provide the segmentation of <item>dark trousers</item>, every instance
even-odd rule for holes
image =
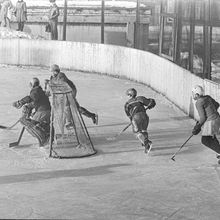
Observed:
[[[23,31],[24,27],[24,22],[18,22],[18,29],[16,30],[20,31]]]
[[[218,139],[217,140],[216,136],[202,136],[201,140],[202,144],[211,149],[217,153],[220,154],[220,145]]]
[[[142,144],[146,146],[147,145],[149,141],[148,138],[148,134],[147,130],[149,122],[149,118],[147,114],[144,112],[140,112],[133,115],[132,120],[132,127],[133,131],[138,139],[139,139]]]
[[[79,112],[83,115],[89,118],[94,118],[95,116],[95,114],[90,112],[86,109],[83,107],[79,106]]]
[[[96,114],[92,113],[83,107],[79,106],[78,102],[76,103],[78,108],[78,109],[81,114],[89,118],[94,119],[95,115]],[[72,119],[70,106],[66,106],[65,109],[66,123],[68,123],[72,122]]]
[[[51,31],[51,40],[58,40],[58,33],[57,26],[57,22],[53,21],[50,21]]]

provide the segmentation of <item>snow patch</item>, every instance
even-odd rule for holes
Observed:
[[[101,1],[96,1],[80,0],[76,1],[68,0],[68,6],[71,7],[95,7],[100,6],[101,8]],[[114,7],[131,8],[136,8],[136,2],[121,1],[117,1],[114,0],[110,1],[105,1],[105,6],[108,7]],[[49,0],[37,0],[39,1],[33,0],[26,0],[27,7],[40,6],[44,6],[49,7],[50,5],[50,4]],[[58,6],[63,7],[64,5],[64,0],[57,0],[56,3]],[[12,0],[13,5],[16,5],[17,0]],[[143,4],[139,5],[142,6],[146,6]]]
[[[42,39],[42,40],[46,38],[42,38],[44,37],[37,35],[39,36],[36,36],[31,34],[25,33],[27,32],[16,31],[12,29],[9,29],[4,27],[0,27],[0,39],[16,38],[31,39]]]

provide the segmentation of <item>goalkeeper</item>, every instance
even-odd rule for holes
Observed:
[[[48,141],[49,140],[50,122],[51,107],[48,96],[45,93],[42,89],[40,85],[40,82],[38,78],[33,78],[30,83],[30,86],[31,90],[29,95],[13,103],[13,106],[19,109],[23,106],[23,115],[21,119],[20,120],[21,123],[27,130],[31,135],[37,138],[41,146],[45,145]]]

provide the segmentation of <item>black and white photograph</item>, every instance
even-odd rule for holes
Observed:
[[[115,220],[220,220],[220,214],[220,0],[0,0],[0,167],[0,219]]]

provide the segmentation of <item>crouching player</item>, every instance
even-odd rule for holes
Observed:
[[[29,95],[25,97],[20,100],[13,103],[13,106],[19,109],[23,106],[23,115],[20,120],[21,123],[32,136],[38,139],[40,146],[42,146],[48,143],[50,134],[50,118],[51,108],[48,96],[47,97],[45,93],[42,89],[40,85],[40,82],[38,78],[33,78],[30,83],[30,86],[31,90]]]
[[[217,102],[211,97],[207,95],[204,95],[204,91],[202,87],[198,85],[193,88],[192,92],[192,96],[194,100],[196,100],[195,106],[198,111],[199,116],[199,120],[194,127],[192,131],[192,134],[196,135],[200,132],[202,127],[202,136],[201,140],[202,144],[211,149],[217,153],[217,158],[220,159],[220,145],[218,140],[215,136],[219,133],[220,123],[220,116],[217,110],[219,107],[219,103]]]
[[[148,139],[148,134],[147,130],[149,122],[149,117],[146,112],[146,110],[155,107],[156,103],[154,99],[143,97],[145,96],[137,96],[137,91],[133,88],[131,88],[126,91],[126,95],[128,96],[129,100],[126,102],[124,107],[126,115],[128,116],[131,121],[133,131],[136,136],[140,141],[143,147],[144,145],[145,149],[145,153],[148,154],[150,151],[152,146],[152,142]]]

